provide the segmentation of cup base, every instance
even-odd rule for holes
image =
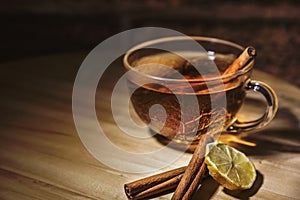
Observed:
[[[160,143],[171,148],[175,149],[179,151],[184,151],[188,153],[193,153],[197,146],[200,139],[200,138],[191,142],[178,140],[179,139],[169,139],[161,135],[154,132],[154,134],[153,134],[156,140]]]

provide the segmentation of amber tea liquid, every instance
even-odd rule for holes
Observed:
[[[232,80],[227,80],[220,84],[224,84],[223,91],[213,90],[219,86],[209,86],[213,89],[209,91],[205,81],[191,84],[194,93],[186,92],[184,87],[179,84],[173,91],[162,85],[155,83],[141,85],[137,85],[134,80],[129,80],[128,83],[133,93],[131,97],[131,101],[134,108],[139,117],[153,130],[169,140],[183,142],[191,142],[199,139],[201,134],[206,133],[208,129],[218,132],[220,128],[224,130],[234,120],[236,115],[240,108],[245,96],[245,92],[240,81]],[[157,54],[144,57],[131,64],[134,66],[141,66],[138,64],[157,63],[161,63],[165,65],[170,65],[182,74],[181,78],[189,80],[194,79],[201,79],[202,75],[190,63],[181,60],[183,59],[171,53],[164,52]],[[216,54],[213,58],[206,56],[202,58],[194,58],[197,67],[208,68],[202,71],[206,72],[209,76],[213,76],[214,70],[210,69],[217,66],[219,73],[223,73],[234,59],[233,55],[228,55]],[[149,64],[144,72],[156,73],[155,76],[160,74],[154,70],[156,66]],[[172,78],[172,74],[162,72],[162,77],[178,79],[177,75]],[[188,105],[196,96],[197,104]],[[212,108],[212,100],[216,106],[220,101],[220,106]],[[187,54],[193,57],[193,53],[187,52]],[[181,108],[183,101],[185,108]],[[194,110],[199,110],[196,115]],[[226,100],[226,104],[223,103],[224,99]],[[139,69],[143,70],[143,66]]]

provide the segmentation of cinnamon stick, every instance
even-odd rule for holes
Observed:
[[[156,195],[161,194],[168,191],[173,190],[177,187],[178,184],[181,179],[186,167],[183,167],[165,172],[138,180],[124,185],[125,192],[128,198],[129,199],[133,200],[137,200],[146,198],[150,198],[152,196]]]
[[[254,47],[250,46],[248,48],[247,46],[241,54],[240,54],[238,58],[234,60],[232,64],[227,68],[223,74],[224,75],[232,73],[237,71],[244,66],[256,56],[256,51]]]
[[[214,140],[211,137],[206,134],[204,134],[201,138],[197,146],[190,162],[187,168],[172,197],[172,200],[179,200],[190,199],[197,188],[205,171],[206,166],[205,165],[204,161],[205,149],[206,145]]]
[[[193,194],[201,184],[203,177],[204,179],[204,174],[207,169],[207,167],[205,163],[203,162],[195,177],[187,191],[184,196],[183,199],[191,199]]]

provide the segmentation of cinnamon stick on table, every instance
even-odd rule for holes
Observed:
[[[183,167],[165,172],[138,180],[124,185],[125,192],[128,198],[129,199],[133,200],[137,200],[147,198],[149,198],[155,195],[161,194],[168,191],[174,190],[177,186],[186,168],[187,167]]]
[[[172,200],[179,200],[190,199],[194,192],[197,188],[201,181],[202,177],[205,172],[206,166],[204,162],[204,158],[206,145],[207,144],[213,141],[213,138],[207,135],[207,134],[203,134],[195,150],[187,168],[180,181],[172,197]]]

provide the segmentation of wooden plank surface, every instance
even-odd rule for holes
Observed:
[[[84,147],[76,131],[72,115],[72,89],[77,71],[85,55],[84,53],[55,55],[2,64],[0,67],[1,109],[0,122],[0,199],[126,199],[122,184],[153,174],[187,164],[192,154],[184,153],[180,159],[166,167],[149,173],[135,174],[115,170],[97,161]],[[250,197],[254,199],[299,199],[300,193],[298,187],[300,183],[300,124],[300,89],[262,72],[255,71],[254,78],[267,82],[275,89],[279,97],[280,103],[279,111],[276,117],[267,128],[254,134],[248,135],[242,139],[256,144],[256,146],[234,145],[248,154],[255,164],[258,171],[258,178],[252,190],[236,193],[225,190],[211,179],[206,179],[194,199],[227,199],[246,198]],[[100,122],[107,132],[109,138],[119,147],[133,152],[148,151],[163,147],[164,146],[152,137],[140,142],[127,136],[122,135],[114,123],[110,111],[109,95],[113,87],[112,82],[123,74],[120,59],[112,64],[101,81],[102,85],[99,93],[96,97],[96,110],[101,113]],[[151,162],[160,162],[151,158],[145,158],[138,167],[146,169]],[[130,158],[111,158],[123,165],[131,165]],[[170,194],[157,198],[158,199],[170,199]],[[120,114],[124,108],[120,97]],[[249,115],[254,112],[248,107]]]

